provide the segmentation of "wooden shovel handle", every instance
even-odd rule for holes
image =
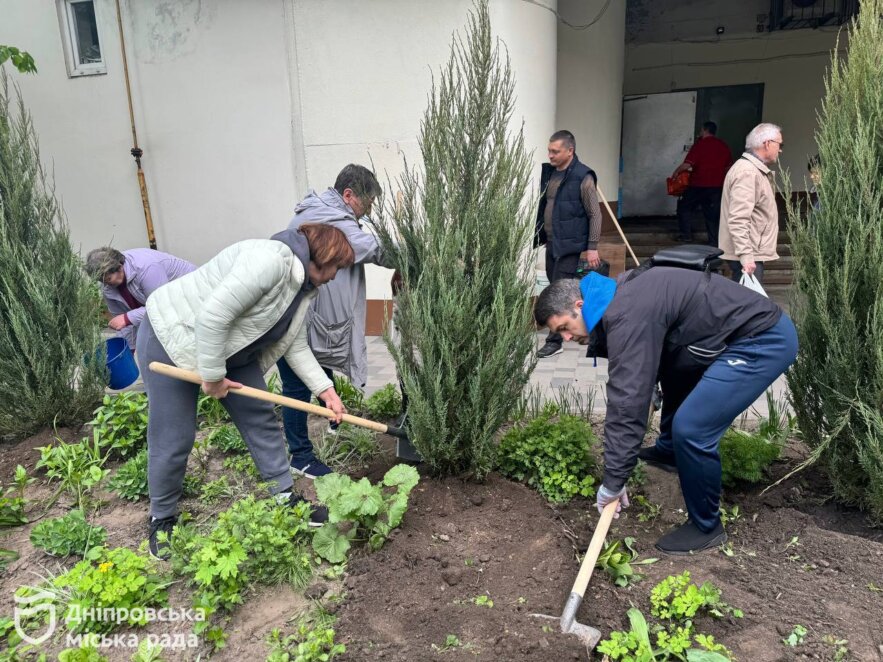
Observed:
[[[619,499],[606,505],[603,510],[578,574],[571,592],[578,594],[582,598],[593,573],[594,568],[600,553],[608,531],[619,504]]]
[[[329,409],[259,389],[243,385],[240,389],[230,389],[229,393],[266,401],[332,419],[336,417],[335,413]],[[149,364],[149,368],[153,372],[199,385],[203,383],[202,379],[197,373],[174,366],[154,361]],[[391,430],[387,425],[348,414],[343,414],[342,421],[381,433],[387,433]]]
[[[640,264],[619,223],[609,204],[601,191],[600,187],[596,187],[596,189],[602,202],[610,215],[613,222],[625,244],[636,266]]]

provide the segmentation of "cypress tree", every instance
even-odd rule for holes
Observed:
[[[496,432],[507,419],[533,369],[535,338],[531,323],[533,202],[528,197],[530,161],[520,129],[510,131],[514,102],[514,81],[507,54],[492,37],[487,2],[478,2],[470,15],[464,36],[454,35],[450,59],[432,85],[419,136],[422,168],[408,168],[398,180],[399,199],[386,207],[387,223],[381,225],[381,240],[403,278],[404,290],[397,298],[397,339],[386,338],[408,396],[409,432],[413,443],[432,470],[439,474],[468,472],[481,479],[494,466]]]
[[[103,356],[95,356],[100,343],[100,329],[95,286],[85,277],[80,260],[71,246],[64,216],[41,164],[38,143],[32,122],[18,91],[12,97],[5,70],[0,66],[0,438],[23,436],[49,424],[68,425],[84,421],[100,396],[103,377]]]
[[[821,163],[821,182],[818,186],[819,208],[802,215],[793,203],[788,213],[795,272],[792,312],[799,331],[800,356],[787,377],[799,426],[813,454],[810,460],[820,460],[830,477],[836,498],[865,508],[877,522],[883,521],[883,22],[883,0],[863,0],[857,20],[850,25],[848,58],[835,52],[826,80],[826,90],[816,135]]]

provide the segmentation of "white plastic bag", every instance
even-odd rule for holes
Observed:
[[[740,284],[752,290],[765,297],[769,297],[768,296],[760,283],[754,275],[743,273],[740,280]]]

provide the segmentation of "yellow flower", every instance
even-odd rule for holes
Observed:
[[[99,572],[106,573],[114,564],[111,562],[104,562],[99,565]]]

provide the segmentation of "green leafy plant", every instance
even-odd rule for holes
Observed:
[[[84,645],[78,648],[67,648],[58,653],[58,662],[108,662],[108,658],[100,653],[97,647],[89,645]]]
[[[547,500],[554,502],[565,502],[577,495],[589,498],[595,494],[595,479],[592,474],[597,470],[590,448],[595,438],[591,428],[585,420],[574,416],[563,416],[555,420],[550,413],[545,413],[525,425],[513,428],[504,435],[499,448],[499,469],[503,474],[537,489]]]
[[[9,550],[0,548],[0,572],[4,571],[9,564],[19,559],[20,557],[19,553],[13,550]]]
[[[724,526],[735,524],[742,519],[742,514],[738,504],[728,508],[721,504],[719,509],[721,521]]]
[[[0,45],[0,65],[3,65],[8,59],[12,64],[20,73],[37,73],[37,68],[33,57],[27,52],[13,46],[4,45]]]
[[[326,662],[345,652],[347,648],[342,644],[334,644],[335,631],[331,628],[311,628],[305,624],[300,624],[296,633],[284,637],[280,629],[274,627],[267,639],[271,649],[265,662]]]
[[[69,444],[57,438],[56,444],[38,448],[42,456],[35,467],[44,469],[50,481],[59,480],[59,491],[66,490],[75,498],[78,507],[83,511],[87,495],[99,486],[109,473],[104,467],[105,457],[102,452],[98,431],[93,431],[92,443],[85,438],[78,444]]]
[[[596,567],[604,570],[611,578],[617,586],[625,587],[643,579],[643,575],[635,572],[632,565],[647,565],[657,562],[658,558],[651,558],[638,560],[639,555],[634,546],[636,540],[630,536],[620,540],[605,543],[603,550],[596,561]]]
[[[202,418],[201,427],[215,427],[226,423],[230,421],[229,415],[220,400],[209,395],[203,394],[199,396],[197,410],[198,416]]]
[[[447,634],[443,645],[431,644],[431,649],[437,652],[444,652],[463,647],[463,644],[457,635],[451,634]]]
[[[377,443],[375,432],[347,424],[341,424],[335,432],[324,432],[313,444],[317,458],[338,473],[350,473],[366,465],[379,454],[380,449]]]
[[[764,479],[765,471],[768,466],[780,456],[781,446],[777,441],[771,441],[759,434],[735,429],[729,429],[720,440],[719,450],[722,468],[722,481],[724,485],[729,486],[736,484],[739,480],[755,483]]]
[[[89,415],[103,392],[106,368],[101,333],[93,296],[94,289],[71,242],[66,218],[54,194],[54,184],[41,165],[52,157],[39,154],[39,143],[32,120],[17,89],[10,87],[6,67],[0,67],[0,250],[0,376],[0,438],[23,437],[50,425],[78,427]],[[7,45],[5,53],[15,62],[29,66],[34,62],[26,54]]]
[[[35,479],[28,476],[27,470],[20,464],[16,466],[13,481],[18,498],[23,499],[25,498],[25,491],[27,487],[35,481]]]
[[[531,294],[535,285],[535,268],[528,247],[534,232],[535,211],[528,191],[533,166],[517,121],[513,121],[516,86],[506,50],[494,39],[487,2],[477,2],[463,34],[454,37],[450,58],[432,84],[418,139],[422,161],[420,169],[406,168],[395,184],[402,196],[386,204],[378,231],[383,250],[402,277],[403,287],[396,300],[395,324],[398,334],[385,339],[408,397],[408,433],[429,470],[439,474],[469,473],[480,479],[494,468],[498,431],[509,418],[534,367],[535,330],[531,317]]]
[[[237,492],[236,488],[230,485],[228,475],[221,475],[219,478],[202,484],[200,491],[200,500],[209,505],[213,505],[222,500],[235,498]]]
[[[170,541],[173,569],[180,574],[188,575],[197,588],[194,605],[206,608],[209,614],[220,608],[229,609],[242,601],[242,593],[253,582],[268,584],[288,583],[299,588],[304,587],[312,575],[311,554],[307,552],[309,525],[309,506],[305,503],[292,507],[272,499],[258,500],[249,494],[218,515],[217,522],[208,534],[199,533],[193,524],[176,525]]]
[[[805,638],[808,633],[807,627],[799,624],[795,625],[788,637],[782,640],[785,645],[791,647],[795,647],[804,643]]]
[[[144,608],[167,606],[167,581],[156,571],[152,560],[125,548],[99,548],[67,572],[54,578],[50,589],[66,608],[66,620],[68,628],[75,632],[106,633],[118,625],[141,626],[147,623]],[[116,609],[117,620],[101,618],[99,609]]]
[[[146,394],[137,392],[124,392],[116,395],[105,395],[101,406],[95,410],[93,419],[90,424],[97,435],[102,448],[124,458],[130,457],[145,448],[147,439],[148,405]]]
[[[13,527],[26,524],[28,520],[24,512],[25,500],[15,488],[11,488],[5,492],[5,496],[0,496],[0,529],[5,528]],[[2,494],[2,486],[0,486],[0,494]]]
[[[387,384],[369,396],[364,402],[365,413],[372,419],[381,420],[391,419],[396,417],[401,413],[402,403],[402,398],[394,384]]]
[[[655,586],[651,592],[652,614],[658,618],[667,619],[679,623],[686,623],[695,617],[697,613],[704,613],[719,618],[728,613],[738,618],[743,616],[742,611],[731,607],[721,600],[721,591],[708,581],[699,586],[691,582],[690,571],[685,571],[679,575],[670,576]]]
[[[333,378],[335,391],[337,392],[341,400],[348,411],[361,413],[365,411],[365,402],[363,392],[344,376],[335,374]]]
[[[143,497],[148,496],[148,456],[147,449],[143,449],[121,466],[108,483],[109,487],[121,497],[128,500],[136,501]]]
[[[164,662],[164,658],[162,657],[163,649],[162,645],[157,643],[155,644],[148,639],[142,639],[137,650],[131,658],[131,662]]]
[[[260,480],[261,476],[250,454],[244,455],[233,455],[225,458],[223,466],[231,470],[245,475],[255,480]]]
[[[66,557],[73,554],[84,556],[92,548],[102,546],[106,539],[106,531],[103,527],[90,525],[86,520],[82,510],[76,509],[61,517],[42,521],[33,528],[30,534],[30,540],[33,545],[44,550],[52,556]]]
[[[207,443],[211,446],[217,448],[225,453],[232,454],[244,454],[248,453],[248,448],[236,427],[232,424],[227,424],[216,428],[211,431],[207,438]]]
[[[638,514],[638,520],[642,522],[649,522],[654,520],[661,514],[661,505],[653,503],[643,495],[638,494],[634,496],[635,503],[642,509]]]
[[[317,554],[332,563],[339,563],[343,561],[353,541],[366,540],[371,548],[376,550],[382,547],[391,531],[400,525],[408,506],[408,496],[419,480],[418,472],[411,466],[400,464],[389,469],[379,484],[373,485],[365,477],[356,482],[347,476],[331,474],[317,478],[314,482],[318,500],[327,506],[330,520],[315,532],[312,543]]]

